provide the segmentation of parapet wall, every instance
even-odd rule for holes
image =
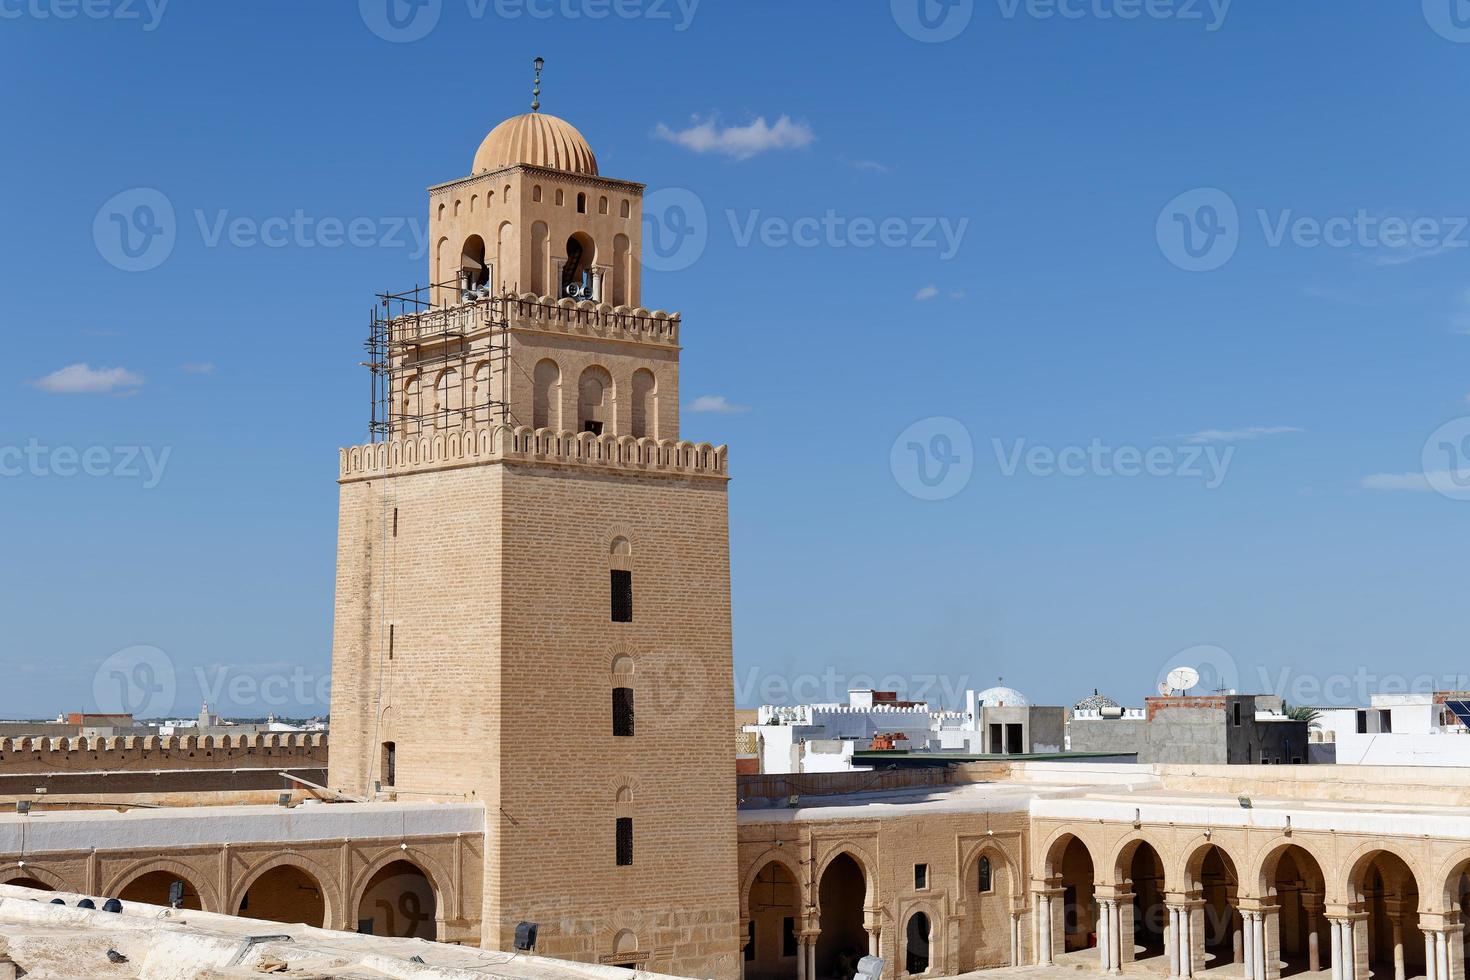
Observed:
[[[698,478],[727,479],[727,447],[706,443],[606,435],[495,424],[431,435],[406,437],[340,449],[339,482],[351,482],[408,472],[427,471],[507,461],[582,467],[630,473]]]
[[[461,334],[468,335],[493,328],[502,321],[511,329],[528,330],[671,347],[678,347],[681,315],[665,311],[538,295],[528,292],[524,294],[484,297],[447,307],[436,307],[395,317],[391,324],[391,337],[396,343]]]
[[[128,736],[56,738],[0,738],[0,777],[25,774],[51,775],[68,772],[185,770],[259,768],[326,768],[329,744],[325,734],[284,733],[228,736]]]

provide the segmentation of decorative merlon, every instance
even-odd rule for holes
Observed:
[[[513,462],[541,465],[560,465],[633,474],[663,475],[690,478],[727,479],[727,446],[705,443],[572,432],[488,423],[476,428],[451,430],[431,435],[405,437],[340,449],[340,482],[352,482],[391,475],[496,463]]]

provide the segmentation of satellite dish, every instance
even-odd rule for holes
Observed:
[[[1186,666],[1176,668],[1170,671],[1167,677],[1166,682],[1171,689],[1176,690],[1182,693],[1193,688],[1199,683],[1200,675],[1196,669]]]
[[[1171,696],[1172,690],[1168,682],[1169,681],[1161,681],[1158,686],[1158,693],[1162,696]]]

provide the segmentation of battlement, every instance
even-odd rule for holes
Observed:
[[[592,434],[496,424],[350,447],[340,450],[339,482],[351,482],[400,473],[428,471],[502,462],[519,462],[693,478],[727,479],[727,447],[684,441]]]
[[[175,769],[214,768],[245,763],[278,768],[290,763],[325,766],[328,748],[326,733],[275,733],[271,734],[156,736],[29,737],[0,739],[0,776],[24,773],[52,773],[81,770]]]
[[[672,347],[678,347],[681,313],[637,307],[618,306],[587,300],[541,296],[529,292],[520,294],[488,295],[447,307],[441,306],[399,314],[390,320],[390,342],[395,345],[427,342],[448,337],[471,336],[481,331],[504,327],[514,330],[529,330]]]

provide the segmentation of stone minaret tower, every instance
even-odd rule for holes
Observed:
[[[478,148],[471,175],[430,188],[431,290],[382,297],[369,346],[376,391],[372,443],[342,450],[329,782],[344,792],[369,798],[481,802],[485,813],[483,903],[441,924],[440,936],[510,950],[518,921],[539,923],[538,953],[704,977],[738,977],[739,953],[725,448],[680,441],[678,395],[681,317],[640,307],[641,184],[602,177],[588,142],[566,121],[534,111],[499,124]]]

